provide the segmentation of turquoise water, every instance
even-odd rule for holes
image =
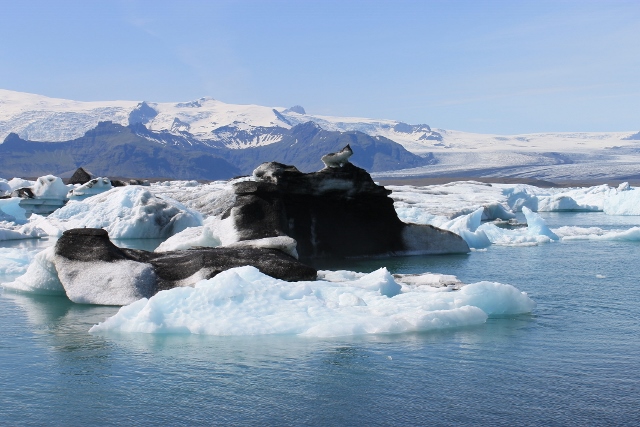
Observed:
[[[158,336],[140,334],[94,335],[86,332],[94,324],[115,313],[118,308],[76,305],[61,297],[42,297],[0,292],[0,425],[467,425],[640,425],[640,242],[571,241],[531,247],[494,247],[464,256],[410,257],[319,263],[317,267],[369,271],[385,265],[394,273],[433,272],[453,274],[467,283],[482,280],[509,283],[528,293],[539,305],[533,314],[491,319],[482,326],[420,334],[319,339],[280,336],[252,337]],[[626,228],[640,224],[639,217],[612,217],[597,213],[581,214],[543,214],[551,228],[568,225]]]

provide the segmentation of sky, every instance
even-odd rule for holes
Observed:
[[[289,107],[301,104],[309,114],[395,119],[413,124],[427,123],[432,127],[472,132],[505,134],[578,131],[640,131],[640,1],[568,1],[520,0],[498,1],[365,1],[301,0],[275,1],[51,0],[0,0],[0,88],[80,101],[125,100],[160,102],[181,102],[209,96],[228,103]]]

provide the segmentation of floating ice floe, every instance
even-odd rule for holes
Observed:
[[[614,241],[640,241],[640,227],[633,227],[627,230],[604,230],[598,227],[590,227],[586,228],[569,226],[565,226],[554,230],[556,234],[560,236],[564,240],[568,241],[573,240],[591,240]]]
[[[41,249],[15,248],[0,248],[0,276],[22,275],[26,272],[31,262],[38,253],[41,252]]]
[[[524,206],[535,212],[574,211],[602,211],[611,215],[640,215],[640,192],[625,183],[615,188],[604,185],[581,188],[542,188],[521,184],[487,184],[470,181],[420,187],[406,186],[389,186],[393,191],[394,206],[403,220],[426,224],[424,218],[430,216],[443,217],[451,219],[474,212],[480,207],[484,208],[483,220],[502,219],[509,219],[513,212],[520,212]]]
[[[20,178],[13,178],[7,182],[10,187],[12,192],[13,191],[22,188],[31,187],[35,185],[37,183],[34,181],[27,180]]]
[[[12,190],[10,185],[9,185],[7,180],[0,178],[0,197],[3,196],[9,195],[10,194]]]
[[[26,223],[28,221],[26,217],[26,210],[20,206],[21,198],[11,197],[13,198],[0,199],[0,221],[7,221],[22,224]]]
[[[65,291],[59,279],[54,263],[55,251],[55,247],[49,247],[35,255],[28,266],[25,273],[12,282],[2,283],[3,288],[24,292],[49,295],[64,295]]]
[[[147,188],[136,186],[127,186],[114,188],[106,192],[88,198],[82,201],[71,201],[65,206],[46,217],[38,217],[34,219],[33,223],[51,235],[60,236],[63,231],[72,228],[103,228],[108,231],[111,238],[116,239],[145,238],[166,238],[187,228],[202,225],[202,217],[199,213],[188,208],[180,203],[165,197],[156,197]]]
[[[113,188],[110,178],[94,178],[84,184],[78,186],[70,190],[67,195],[70,200],[82,200],[92,196],[98,194],[105,192]]]
[[[528,208],[523,206],[522,210],[527,221],[527,227],[521,227],[513,229],[504,229],[490,223],[486,223],[480,226],[477,231],[481,231],[485,233],[492,244],[506,246],[529,246],[552,242],[561,239],[555,233],[548,228],[545,222],[540,216],[533,212]]]
[[[64,184],[61,178],[51,175],[49,175],[38,178],[30,188],[34,198],[24,198],[20,201],[20,205],[29,213],[44,214],[50,213],[63,206],[67,200],[67,194],[70,188]]]
[[[329,337],[368,334],[387,334],[451,328],[485,323],[488,316],[530,313],[537,305],[524,293],[510,285],[488,282],[481,282],[464,286],[459,291],[425,286],[420,291],[409,287],[403,288],[384,268],[363,276],[346,272],[342,281],[285,282],[262,274],[256,268],[247,266],[228,270],[208,280],[201,281],[193,288],[177,288],[160,292],[149,299],[142,299],[120,309],[118,313],[92,328],[91,333],[111,331],[174,334],[238,335],[289,334],[314,337]]]
[[[470,248],[477,249],[485,248],[491,245],[526,246],[541,244],[559,240],[558,236],[549,229],[542,218],[524,205],[522,209],[527,221],[527,226],[511,229],[501,228],[490,222],[482,222],[484,208],[479,208],[474,212],[449,220],[445,217],[429,215],[416,215],[414,211],[409,211],[414,222],[420,221],[458,234],[466,241]],[[400,218],[407,221],[407,212],[401,209]]]
[[[21,207],[20,203],[22,199],[18,198],[9,198],[7,199],[0,199],[0,241],[13,240],[29,239],[42,237],[46,235],[44,231],[33,225],[28,223],[25,209]]]

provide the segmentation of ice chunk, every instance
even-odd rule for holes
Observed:
[[[155,249],[156,252],[164,252],[178,250],[185,250],[194,247],[215,247],[232,244],[238,241],[238,237],[232,217],[228,217],[224,220],[217,217],[209,217],[204,222],[203,226],[188,228],[176,234],[165,241]]]
[[[15,248],[0,248],[0,276],[18,275],[23,274],[26,272],[29,265],[33,259],[41,250],[39,249]]]
[[[35,181],[31,181],[20,178],[14,178],[7,182],[8,183],[12,191],[22,188],[31,187],[35,185]]]
[[[25,274],[19,277],[12,282],[6,283],[2,283],[2,286],[9,289],[26,292],[42,294],[64,294],[64,289],[59,279],[57,271],[54,263],[55,251],[55,247],[50,247],[36,255],[28,267]]]
[[[470,248],[478,249],[485,248],[491,245],[491,242],[483,230],[478,230],[481,224],[482,218],[485,212],[485,208],[479,208],[474,212],[467,215],[461,216],[452,220],[439,225],[439,227],[453,232],[461,236],[466,241]]]
[[[15,197],[5,199],[0,199],[0,220],[6,221],[10,221],[18,223],[26,223],[27,219],[25,215],[26,213],[25,209],[20,206],[20,202],[22,199]]]
[[[109,190],[113,188],[111,182],[109,178],[96,178],[91,180],[84,184],[70,190],[67,196],[72,200],[82,200],[94,195],[102,193]]]
[[[16,229],[10,229],[4,228],[0,225],[0,241],[13,240],[31,239],[43,237],[45,234],[42,230],[37,227],[27,225]]]
[[[460,291],[442,292],[423,292],[410,290],[406,292],[396,293],[399,286],[384,268],[366,275],[344,272],[333,275],[334,280],[341,276],[347,280],[340,282],[317,281],[309,282],[286,282],[266,276],[253,267],[248,266],[228,270],[210,279],[199,282],[195,288],[178,288],[160,292],[149,299],[142,299],[122,308],[116,315],[91,328],[91,332],[113,331],[155,333],[186,333],[216,335],[241,335],[290,334],[325,337],[366,334],[395,333],[439,329],[481,324],[491,315],[528,313],[535,308],[535,303],[524,293],[511,286],[497,283],[482,282],[465,286]],[[387,286],[393,286],[392,292],[386,292]],[[395,294],[389,298],[384,293]]]
[[[121,305],[130,304],[140,299],[151,295],[155,286],[156,280],[155,272],[150,264],[142,263],[129,260],[123,260],[111,262],[97,261],[89,263],[80,261],[74,261],[61,257],[56,257],[55,262],[59,277],[64,284],[64,291],[70,300],[77,303],[108,305]]]
[[[514,213],[506,209],[502,204],[503,203],[495,202],[486,204],[483,208],[482,221],[488,221],[498,219],[507,220],[517,217]]]
[[[535,211],[539,212],[562,211],[602,211],[604,200],[613,190],[609,186],[605,185],[583,188],[567,189],[557,188],[543,189],[528,185],[517,185],[511,188],[505,187],[504,192],[507,197],[507,202],[513,211],[521,211],[523,206]]]
[[[221,245],[220,239],[214,235],[212,229],[205,226],[201,226],[197,227],[190,227],[172,236],[160,244],[155,250],[155,252],[164,252],[180,250],[184,250],[195,247],[217,247]]]
[[[631,190],[631,187],[629,183],[628,182],[624,182],[620,184],[619,185],[617,188],[617,192],[627,191]]]
[[[288,236],[277,236],[273,237],[269,237],[260,239],[245,240],[233,243],[225,246],[232,248],[249,247],[269,249],[277,249],[297,259],[298,255],[296,248],[297,244],[296,240]]]
[[[548,228],[544,220],[538,215],[527,208],[523,207],[522,211],[526,218],[528,226],[527,227],[527,231],[530,235],[543,236],[549,237],[552,240],[559,240],[559,237]]]
[[[65,200],[69,189],[63,182],[61,178],[52,175],[49,175],[38,178],[33,186],[33,192],[36,198],[45,199]]]
[[[549,229],[543,219],[537,214],[533,212],[528,208],[523,206],[522,210],[527,220],[528,225],[526,228],[508,229],[500,228],[491,223],[482,224],[477,231],[483,231],[493,245],[514,246],[528,246],[541,244],[559,240],[559,237]]]
[[[49,233],[52,227],[58,230],[58,235],[65,230],[73,228],[105,228],[112,239],[147,238],[166,238],[187,228],[202,225],[202,215],[167,197],[156,197],[146,188],[138,186],[126,186],[114,188],[106,192],[88,198],[82,201],[72,201],[46,218],[41,217],[34,223]]]
[[[634,188],[621,191],[617,191],[614,193],[609,195],[604,201],[604,205],[603,209],[606,214],[611,215],[640,215],[640,190]]]
[[[5,179],[1,179],[0,177],[0,196],[4,196],[10,194],[12,190],[11,187]]]
[[[640,227],[633,227],[627,230],[606,230],[596,227],[583,228],[579,227],[562,227],[555,230],[558,235],[562,236],[562,240],[597,240],[620,241],[640,241]]]

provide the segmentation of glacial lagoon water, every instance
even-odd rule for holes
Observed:
[[[493,247],[465,255],[428,257],[424,256],[319,262],[318,268],[370,272],[384,265],[393,273],[435,272],[453,274],[466,283],[487,280],[511,284],[528,293],[538,304],[533,314],[488,319],[485,325],[417,334],[383,335],[321,339],[290,336],[218,337],[192,335],[89,334],[89,327],[116,313],[119,308],[72,304],[65,298],[0,292],[0,425],[12,425],[412,425],[640,425],[640,242],[598,241],[563,241],[531,247]],[[566,225],[620,229],[640,225],[640,217],[620,217],[594,213],[542,213],[551,229]]]

